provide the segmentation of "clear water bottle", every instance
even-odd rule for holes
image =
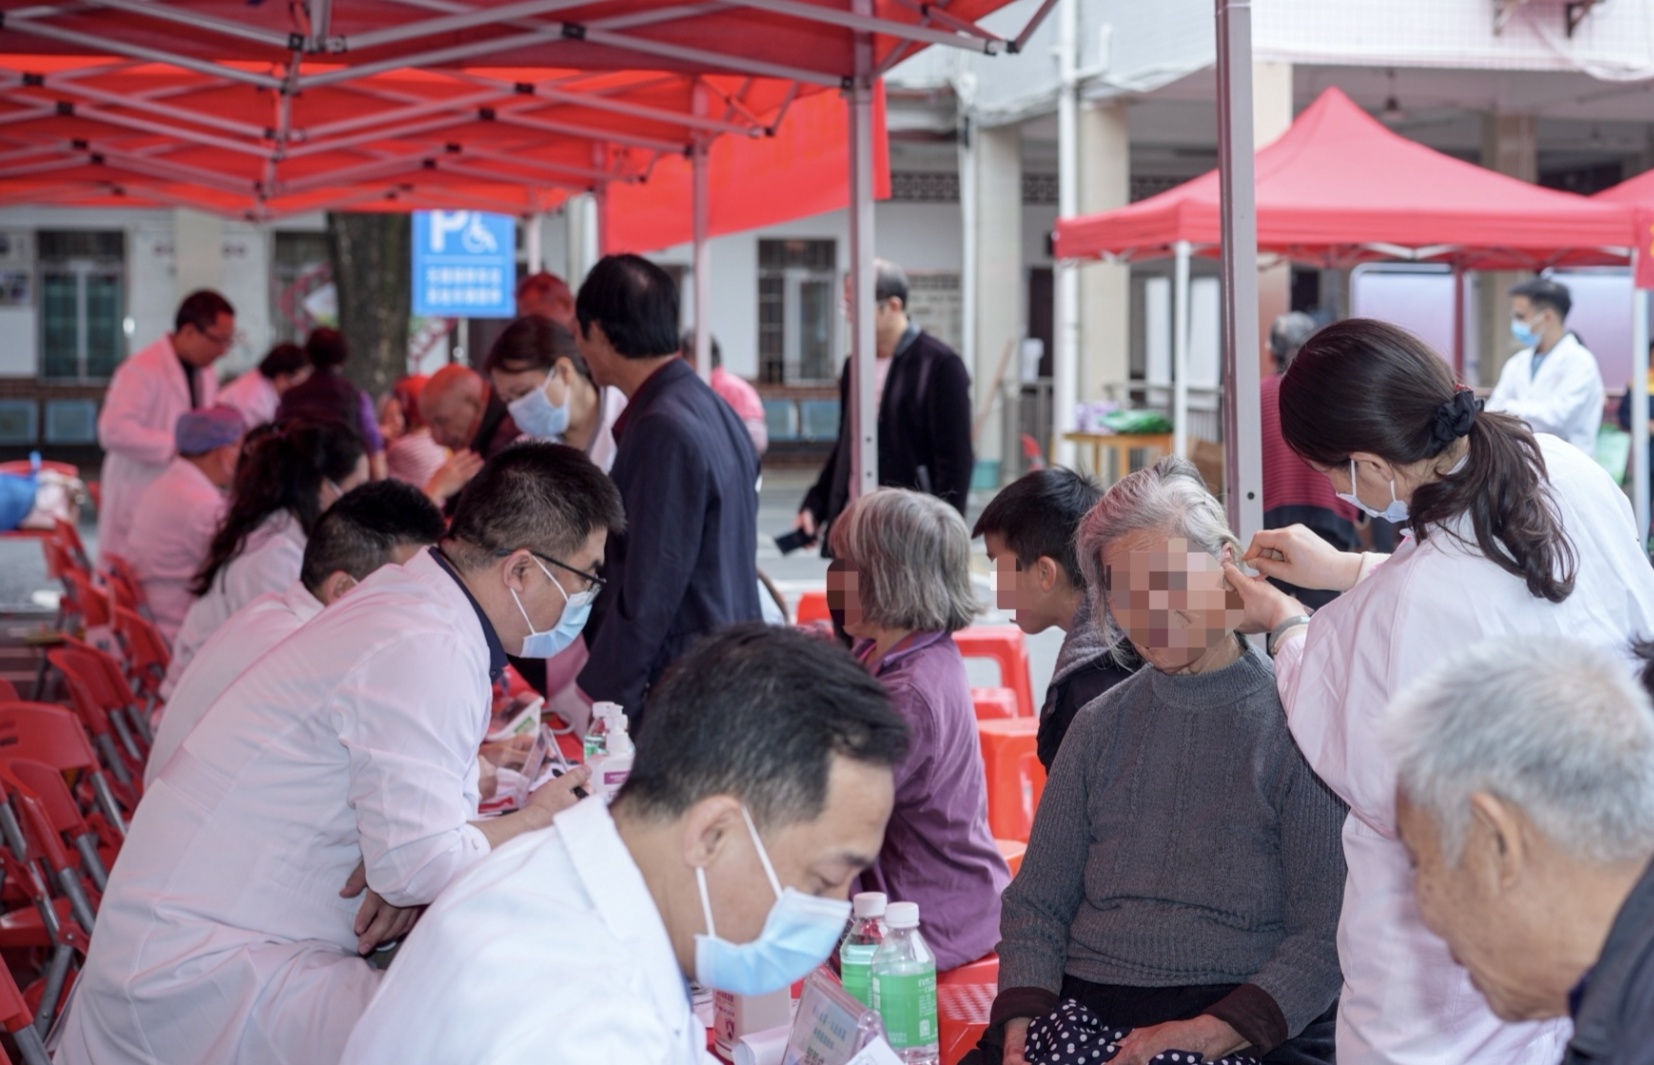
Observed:
[[[888,930],[884,940],[875,953],[872,966],[872,1007],[878,1012],[886,1030],[887,1039],[905,1065],[939,1065],[939,1039],[935,958],[919,931],[919,906],[910,902],[895,902],[888,904],[885,921]]]
[[[874,956],[887,933],[883,919],[887,905],[887,896],[880,892],[861,892],[853,897],[853,917],[839,950],[841,978],[844,989],[865,1005],[872,1006],[871,971]]]

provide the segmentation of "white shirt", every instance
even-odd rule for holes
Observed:
[[[165,694],[145,770],[144,785],[149,788],[181,742],[228,686],[259,658],[319,613],[324,606],[297,580],[283,594],[268,593],[257,598],[231,616],[202,646],[179,678],[175,689]]]
[[[178,417],[192,409],[182,363],[174,351],[170,336],[164,336],[118,365],[112,377],[97,422],[98,440],[104,451],[98,513],[98,545],[101,553],[126,556],[128,531],[142,489],[159,476],[175,454],[175,429]],[[214,374],[194,371],[198,386],[200,408],[212,405],[218,392]]]
[[[476,817],[475,768],[490,705],[490,635],[460,584],[427,553],[402,566],[386,566],[249,668],[211,707],[142,798],[101,904],[96,931],[68,1016],[57,1065],[285,1065],[334,1063],[381,976],[357,955],[353,921],[362,901],[338,896],[360,859],[372,889],[395,906],[424,905],[488,853],[487,839],[470,822]]]
[[[604,472],[608,473],[612,467],[617,453],[617,443],[613,435],[613,425],[626,409],[627,401],[624,393],[613,387],[599,387],[599,424],[586,450],[587,457]],[[553,443],[567,443],[562,435],[551,438]],[[524,438],[531,438],[525,433]]]
[[[1383,755],[1378,731],[1391,699],[1412,681],[1460,648],[1500,635],[1551,633],[1626,654],[1631,636],[1654,632],[1654,576],[1641,547],[1627,499],[1594,461],[1553,436],[1539,436],[1559,516],[1576,549],[1578,567],[1574,592],[1560,605],[1532,596],[1520,580],[1443,531],[1435,531],[1421,544],[1409,538],[1362,582],[1314,615],[1303,639],[1288,639],[1279,649],[1274,668],[1293,735],[1315,772],[1351,807],[1343,835],[1348,872],[1339,931],[1339,952],[1345,979],[1337,1030],[1339,1065],[1555,1065],[1570,1029],[1567,1020],[1509,1025],[1495,1018],[1443,941],[1425,928],[1416,909],[1411,868],[1394,826],[1395,769]]]
[[[708,1060],[704,1029],[693,1014],[685,980],[656,906],[602,799],[593,797],[558,815],[551,830],[519,836],[464,874],[428,910],[408,938],[345,1049],[341,1065],[429,1062],[449,1065],[557,1065],[593,1062],[633,1065],[697,1065]]]
[[[217,402],[235,409],[241,413],[248,430],[274,421],[281,399],[274,385],[255,367],[245,371],[226,386],[218,395]]]
[[[234,613],[262,594],[283,592],[299,578],[307,539],[297,520],[285,509],[269,516],[248,538],[242,553],[220,568],[206,594],[195,601],[188,610],[174,640],[173,656],[161,689],[164,698],[175,690],[183,673],[201,647]]]
[[[1594,456],[1602,417],[1605,391],[1597,361],[1572,333],[1568,333],[1541,359],[1536,373],[1532,369],[1536,351],[1530,348],[1516,354],[1503,366],[1498,383],[1486,404],[1487,409],[1513,414],[1526,420],[1535,432],[1551,434],[1565,439],[1590,456]]]
[[[126,556],[137,575],[158,628],[169,642],[174,639],[194,599],[189,587],[208,554],[211,541],[228,503],[225,494],[196,464],[180,456],[172,459],[162,474],[141,491],[128,533]]]

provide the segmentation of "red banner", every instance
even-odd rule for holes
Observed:
[[[1654,210],[1637,210],[1636,215],[1635,230],[1636,234],[1634,284],[1638,289],[1654,289]]]

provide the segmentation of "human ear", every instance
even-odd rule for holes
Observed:
[[[349,574],[343,571],[334,571],[324,580],[322,601],[326,604],[332,604],[358,584],[357,580]]]
[[[1480,863],[1488,880],[1501,891],[1510,889],[1522,878],[1528,849],[1524,833],[1525,820],[1517,810],[1502,799],[1484,792],[1477,792],[1470,797],[1471,821],[1463,861],[1470,860],[1469,848],[1472,840],[1477,841]]]
[[[682,855],[685,865],[694,868],[706,868],[725,850],[737,821],[741,821],[741,804],[735,797],[728,795],[714,795],[701,800],[693,805],[683,816]]]
[[[1035,567],[1040,592],[1049,594],[1055,588],[1062,573],[1061,567],[1056,561],[1046,556],[1041,556],[1037,559]]]

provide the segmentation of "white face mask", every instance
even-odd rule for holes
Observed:
[[[1337,498],[1354,506],[1372,518],[1381,519],[1398,525],[1406,522],[1409,517],[1409,508],[1407,502],[1397,499],[1394,478],[1390,478],[1390,490],[1392,498],[1388,506],[1381,511],[1371,507],[1361,501],[1355,491],[1358,487],[1356,463],[1352,456],[1350,463],[1351,493],[1335,492]]]
[[[570,404],[568,392],[565,388],[563,405],[554,407],[546,394],[546,385],[550,383],[552,376],[548,375],[547,381],[507,405],[511,417],[518,428],[531,437],[542,440],[560,439],[567,429],[570,421]]]

